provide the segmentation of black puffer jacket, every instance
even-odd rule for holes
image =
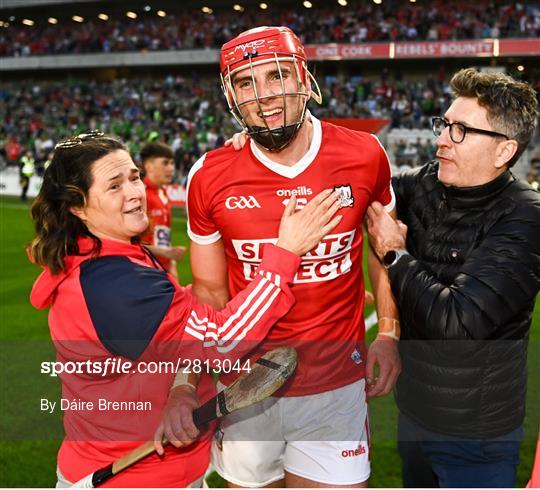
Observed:
[[[389,271],[392,287],[398,301],[402,323],[402,340],[400,346],[403,368],[396,390],[397,403],[402,412],[426,428],[435,432],[469,438],[489,438],[505,434],[517,428],[523,422],[525,407],[527,341],[536,294],[540,288],[540,196],[528,184],[518,181],[508,171],[486,185],[470,188],[445,188],[437,179],[438,163],[430,164],[393,178],[399,218],[409,227],[407,245],[410,255],[403,256]]]

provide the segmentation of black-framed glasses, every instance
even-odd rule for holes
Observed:
[[[68,139],[62,141],[56,144],[54,149],[62,149],[71,148],[77,146],[85,141],[98,138],[105,136],[105,134],[98,130],[93,130],[74,136]]]
[[[451,140],[455,143],[459,144],[464,140],[468,132],[486,135],[494,137],[502,137],[506,139],[511,139],[506,135],[498,132],[476,128],[470,127],[458,122],[451,123],[442,117],[432,117],[432,130],[435,136],[439,137],[447,126],[448,127]]]

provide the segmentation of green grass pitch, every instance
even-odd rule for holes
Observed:
[[[46,312],[34,310],[29,304],[28,297],[33,281],[39,273],[38,268],[28,262],[24,248],[32,237],[33,230],[29,215],[29,205],[23,204],[16,198],[0,197],[0,358],[1,362],[0,409],[0,487],[50,487],[55,485],[56,453],[60,444],[61,418],[52,419],[41,413],[37,405],[42,395],[59,396],[58,381],[40,374],[36,364],[44,357],[53,355],[48,332]],[[370,404],[372,431],[372,477],[369,484],[374,487],[401,487],[400,462],[395,443],[397,413],[392,396],[375,399]],[[540,416],[540,308],[537,301],[529,351],[529,383],[525,441],[522,447],[518,484],[523,487],[530,475]],[[185,216],[181,210],[174,210],[174,243],[188,245]],[[190,283],[188,256],[179,267],[180,279],[183,284]],[[221,486],[222,482],[215,473],[211,478],[212,486]],[[17,435],[22,432],[33,435],[24,439]]]

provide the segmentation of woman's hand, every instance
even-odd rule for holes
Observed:
[[[199,435],[199,431],[194,424],[192,414],[193,410],[199,406],[199,401],[195,389],[189,385],[180,385],[171,390],[163,412],[162,420],[155,433],[154,438],[154,443],[156,451],[160,456],[164,454],[162,440],[164,436],[176,447],[184,447],[193,443]]]
[[[293,195],[287,204],[281,219],[277,245],[298,255],[302,256],[317,245],[323,237],[332,231],[342,219],[342,215],[334,216],[341,206],[341,198],[339,192],[328,189],[323,191],[313,198],[303,209],[296,211],[296,199]]]

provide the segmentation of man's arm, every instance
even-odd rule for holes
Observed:
[[[369,386],[368,396],[384,396],[393,389],[401,370],[401,364],[397,347],[397,341],[390,334],[395,333],[399,338],[399,331],[393,332],[395,328],[399,329],[399,315],[396,301],[392,293],[390,281],[387,272],[376,255],[371,246],[368,246],[368,272],[375,296],[377,314],[379,321],[379,332],[375,340],[371,345],[368,354],[366,369],[366,375]],[[379,375],[377,379],[374,378],[374,365],[379,363]],[[393,218],[398,218],[395,209],[390,213]]]
[[[190,251],[192,275],[193,279],[192,292],[196,297],[200,303],[210,305],[217,309],[222,309],[230,298],[228,287],[228,282],[227,265],[223,241],[221,239],[209,245],[200,245],[191,240],[191,246]]]
[[[389,270],[389,275],[405,324],[423,338],[460,340],[473,339],[480,340],[489,338],[496,329],[504,325],[520,311],[529,306],[540,286],[540,254],[538,248],[540,241],[540,208],[536,205],[520,210],[519,215],[514,214],[506,217],[493,227],[481,243],[466,259],[451,284],[442,283],[430,270],[424,262],[408,254],[403,255]],[[372,206],[368,211],[368,230],[378,256],[382,256],[389,249],[405,249],[406,226],[392,221],[381,207]],[[391,241],[397,242],[398,246],[389,246]]]

